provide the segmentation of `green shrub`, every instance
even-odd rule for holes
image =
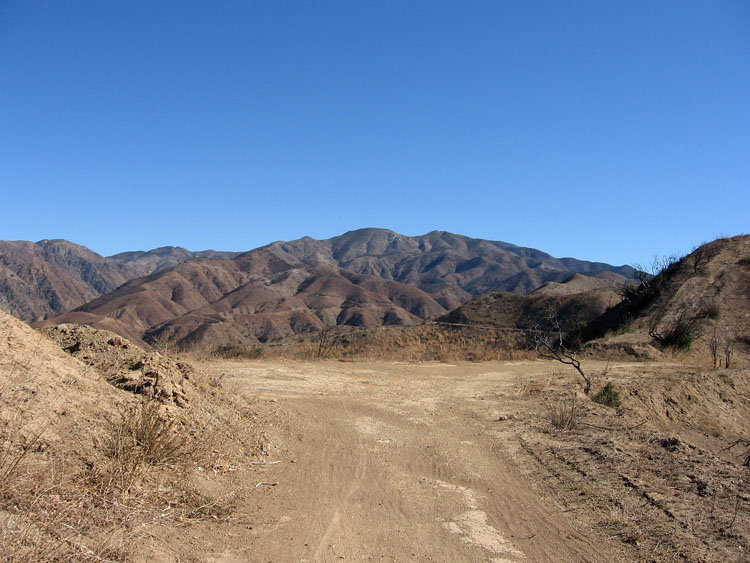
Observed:
[[[741,258],[738,262],[739,265],[743,265],[744,266],[750,265],[750,256],[746,256],[746,257]]]
[[[593,397],[593,401],[599,404],[619,410],[621,408],[619,391],[617,390],[612,382],[607,382],[605,386]]]
[[[693,327],[687,322],[676,322],[664,336],[661,342],[665,345],[681,351],[687,352],[691,349],[694,338]]]
[[[719,306],[715,304],[710,304],[705,307],[704,312],[705,317],[709,319],[717,320],[721,317],[721,312]]]

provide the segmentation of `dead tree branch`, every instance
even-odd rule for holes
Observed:
[[[584,381],[584,393],[589,394],[592,384],[590,376],[586,375],[581,366],[581,362],[578,358],[579,351],[568,347],[565,340],[565,334],[556,318],[551,320],[553,326],[552,330],[543,330],[537,324],[531,332],[531,338],[534,349],[540,357],[551,359],[573,367],[580,375]]]
[[[726,447],[720,451],[731,451],[733,448],[738,446],[745,449],[738,455],[743,458],[743,466],[750,467],[750,439],[743,438],[739,438]]]

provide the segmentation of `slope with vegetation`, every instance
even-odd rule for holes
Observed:
[[[632,276],[633,270],[627,266],[615,267],[607,264],[582,261],[570,258],[558,259],[536,249],[521,247],[503,242],[477,239],[442,231],[434,231],[422,236],[409,237],[384,229],[367,228],[353,231],[325,240],[316,240],[308,237],[290,242],[276,242],[264,248],[290,262],[324,261],[355,272],[376,276],[415,286],[432,295],[447,309],[451,309],[482,293],[498,290],[527,293],[550,281],[563,281],[576,272],[594,277],[624,281]]]
[[[694,357],[707,358],[716,366],[730,367],[750,354],[750,235],[719,239],[703,245],[681,259],[674,257],[655,261],[653,266],[644,269],[641,284],[626,287],[623,301],[590,323],[583,332],[584,339],[593,340],[590,346],[597,349],[625,343],[640,342],[650,343],[665,350],[692,353]]]
[[[597,279],[577,274],[562,283],[549,282],[529,294],[523,295],[505,292],[493,292],[482,295],[441,317],[437,321],[452,324],[485,325],[500,328],[526,330],[549,322],[550,318],[558,319],[564,331],[569,331],[598,317],[621,300],[622,282]]]
[[[296,333],[313,332],[338,324],[356,326],[413,324],[425,317],[442,313],[446,310],[431,297],[417,288],[371,276],[356,274],[321,262],[292,266],[273,255],[253,253],[234,260],[197,260],[182,264],[161,274],[130,282],[111,294],[96,300],[73,312],[56,318],[52,322],[75,322],[105,327],[115,325],[114,330],[148,342],[162,342],[181,347],[237,345],[283,338]]]

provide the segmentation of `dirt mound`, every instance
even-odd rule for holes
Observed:
[[[302,335],[284,342],[265,346],[220,348],[211,352],[210,356],[220,358],[253,359],[338,359],[343,361],[364,360],[411,362],[440,361],[484,361],[533,357],[537,354],[525,349],[526,335],[521,331],[506,329],[496,329],[488,330],[484,327],[456,326],[428,322],[422,325],[386,327],[336,327],[315,335]]]
[[[193,520],[226,518],[231,510],[222,475],[248,464],[248,458],[262,450],[263,444],[250,403],[222,391],[221,383],[193,371],[188,365],[135,346],[119,336],[85,327],[60,327],[43,334],[0,311],[0,561],[80,561],[127,560],[135,540],[153,526]]]
[[[22,433],[24,438],[30,438],[43,428],[43,443],[58,442],[71,435],[77,436],[81,454],[86,458],[92,452],[96,438],[96,428],[115,413],[128,398],[108,383],[95,371],[87,369],[86,365],[63,352],[56,344],[38,332],[4,312],[0,312],[0,403],[0,418],[5,425],[6,430],[16,429]]]
[[[114,333],[85,326],[64,324],[44,329],[43,333],[57,343],[63,350],[84,363],[95,368],[114,386],[130,392],[182,407],[187,406],[190,397],[198,392],[190,379],[195,377],[195,372],[189,364],[166,357],[156,352],[148,352]]]

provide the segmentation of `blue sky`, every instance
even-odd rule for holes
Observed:
[[[388,1],[75,1],[57,2],[0,0],[0,185],[3,209],[0,240],[66,238],[104,254],[169,245],[198,249],[246,250],[274,241],[302,237],[326,238],[369,225],[415,236],[436,229],[534,247],[553,254],[620,264],[648,261],[654,254],[685,253],[704,239],[750,232],[750,4],[745,1]]]

